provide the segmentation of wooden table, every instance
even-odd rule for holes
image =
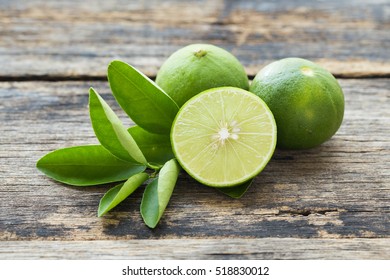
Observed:
[[[203,259],[390,259],[390,16],[390,1],[383,0],[275,1],[178,1],[106,1],[100,6],[92,1],[73,1],[13,0],[0,3],[0,259],[110,259],[125,258],[154,259],[158,258]],[[175,50],[185,45],[197,42],[212,43],[231,51],[244,65],[250,78],[267,63],[285,57],[297,56],[315,61],[327,68],[337,77],[345,93],[346,108],[344,121],[338,133],[329,141],[317,148],[303,151],[277,150],[266,169],[256,178],[255,183],[241,199],[231,199],[211,188],[202,186],[182,173],[169,205],[158,227],[152,231],[144,225],[139,213],[142,190],[138,191],[103,219],[95,216],[100,199],[109,186],[81,188],[65,186],[47,178],[35,168],[36,161],[47,152],[61,147],[97,143],[90,124],[87,107],[89,86],[96,88],[124,121],[125,116],[114,102],[106,81],[106,68],[111,59],[118,58],[138,67],[153,79],[164,60]]]

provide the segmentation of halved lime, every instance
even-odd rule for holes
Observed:
[[[186,102],[177,115],[173,123],[171,134],[172,147],[177,159],[181,165],[193,178],[206,185],[217,187],[227,187],[240,184],[256,176],[266,165],[272,156],[276,143],[276,125],[273,115],[265,103],[254,94],[242,89],[231,87],[221,87],[207,90],[197,95]]]

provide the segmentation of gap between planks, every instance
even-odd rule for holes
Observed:
[[[71,76],[73,75],[68,76],[58,75],[28,75],[26,76],[0,76],[0,82],[51,82],[76,81],[108,81],[107,76],[97,75],[79,75]],[[340,79],[377,79],[390,78],[390,73],[376,74],[372,74],[368,73],[366,74],[353,75],[345,74],[333,74],[335,78]],[[248,75],[248,80],[253,80],[255,76],[253,75]],[[157,77],[149,75],[148,77],[153,80]]]

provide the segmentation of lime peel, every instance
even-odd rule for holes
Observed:
[[[278,147],[286,149],[307,149],[315,147],[323,143],[332,137],[341,126],[344,114],[344,95],[342,90],[336,79],[330,72],[318,65],[308,60],[293,57],[279,60],[271,63],[264,67],[255,77],[250,86],[250,91],[256,94],[265,101],[273,113],[278,127]]]
[[[233,54],[219,47],[209,44],[191,44],[180,49],[173,53],[163,64],[159,70],[156,77],[156,82],[174,101],[180,107],[188,100],[192,97],[203,91],[211,88],[227,86],[236,87],[249,90],[249,83],[247,75],[243,66]]]

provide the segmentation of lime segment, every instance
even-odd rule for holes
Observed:
[[[276,126],[273,115],[264,102],[257,96],[247,91],[232,87],[223,87],[207,90],[190,99],[180,110],[174,121],[171,133],[171,140],[174,152],[181,165],[193,178],[206,185],[217,187],[224,187],[233,186],[247,181],[255,176],[266,166],[274,151],[276,143]]]

